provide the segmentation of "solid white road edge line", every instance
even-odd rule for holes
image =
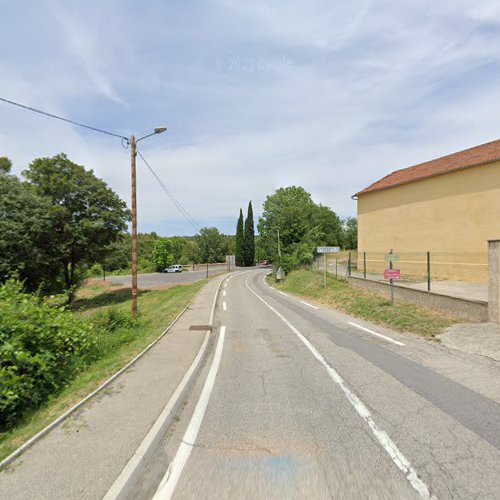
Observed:
[[[227,306],[226,301],[223,301],[223,310],[226,311],[227,311]]]
[[[362,330],[373,335],[381,338],[387,341],[395,344],[399,346],[405,346],[405,343],[395,340],[389,337],[379,333],[373,331],[367,328],[357,324],[349,321],[348,324],[349,324]]]
[[[267,287],[283,295],[288,297],[288,294],[285,293],[279,290],[278,290],[267,283],[264,276],[262,281]]]
[[[301,303],[311,308],[318,310],[320,308],[304,301],[300,300]]]
[[[124,468],[102,500],[119,500],[128,498],[132,489],[145,468],[147,463],[158,446],[172,420],[175,410],[179,407],[183,395],[194,378],[194,372],[198,369],[201,358],[207,354],[207,345],[210,334],[210,329],[206,333],[204,340],[196,357],[174,393],[169,400],[166,406],[134,454]],[[216,290],[212,304],[209,319],[209,325],[212,326],[215,312],[215,308],[222,281],[221,281]],[[186,308],[186,309],[193,303],[194,298]]]
[[[130,491],[144,469],[151,456],[158,445],[172,419],[172,413],[181,395],[198,365],[208,342],[210,332],[208,331],[205,336],[203,343],[196,357],[158,418],[134,454],[106,494],[102,500],[114,500],[127,497]]]
[[[174,492],[184,467],[188,459],[193,448],[205,414],[220,363],[224,342],[226,327],[221,325],[220,334],[212,364],[199,399],[187,429],[173,461],[169,467],[158,488],[152,500],[170,500]]]
[[[244,282],[248,290],[267,306],[271,310],[288,326],[305,345],[317,360],[323,365],[334,382],[340,387],[351,404],[362,419],[366,422],[373,434],[395,464],[402,472],[413,488],[419,493],[421,497],[427,499],[436,498],[430,495],[428,487],[419,477],[409,462],[386,432],[378,428],[373,419],[369,410],[362,402],[345,384],[342,378],[334,368],[330,366],[323,356],[319,352],[300,331],[293,326],[286,318],[248,286],[248,276]]]

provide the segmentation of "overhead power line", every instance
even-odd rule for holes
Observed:
[[[0,101],[20,108],[74,125],[83,128],[122,139],[122,144],[124,140],[128,146],[130,140],[126,137],[118,134],[85,124],[66,118],[29,106],[0,97]],[[162,188],[167,195],[181,214],[196,231],[200,229],[199,225],[176,198],[173,194],[167,187],[152,167],[146,160],[138,149],[137,153],[146,165]]]
[[[23,109],[39,114],[55,119],[62,121],[84,128],[97,132],[111,136],[117,137],[128,142],[129,140],[127,137],[108,131],[74,121],[74,120],[69,119],[49,113],[39,109],[35,108],[19,103],[0,97],[0,101],[4,102]]]
[[[171,200],[180,213],[195,230],[198,233],[200,226],[192,217],[182,205],[175,197],[172,192],[168,189],[164,183],[155,171],[151,166],[146,160],[139,150],[137,150],[137,153],[160,185],[164,191]]]

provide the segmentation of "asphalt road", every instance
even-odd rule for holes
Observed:
[[[264,272],[242,272],[230,279],[222,290],[216,313],[217,343],[178,421],[165,438],[138,483],[132,498],[189,498],[411,498],[498,499],[500,490],[500,371],[498,365],[487,364],[410,336],[394,334],[387,340],[348,324],[348,318],[270,289],[263,281]]]
[[[144,289],[153,288],[175,283],[190,283],[204,279],[206,276],[206,270],[201,271],[184,271],[180,273],[147,273],[138,275],[138,287]],[[113,285],[118,285],[131,286],[131,275],[125,276],[110,276],[105,279]],[[227,270],[225,266],[214,268],[209,268],[209,275],[211,276],[223,273]]]

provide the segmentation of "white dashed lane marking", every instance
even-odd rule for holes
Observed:
[[[406,345],[402,342],[398,341],[391,338],[382,334],[375,332],[367,328],[357,324],[349,321],[348,323],[353,326],[366,332],[383,339],[387,341],[395,344],[399,346],[404,346]]]
[[[320,308],[318,307],[317,307],[311,304],[304,301],[300,300],[301,303],[311,308],[318,310]]]

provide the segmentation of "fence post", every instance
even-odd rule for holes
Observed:
[[[326,283],[327,265],[327,255],[328,254],[324,253],[324,274],[323,287],[326,288]]]
[[[428,250],[427,255],[427,291],[431,292],[431,283],[430,264],[430,253]]]
[[[392,306],[394,303],[394,292],[393,279],[389,279],[390,283],[391,301]],[[389,267],[392,271],[393,267],[393,262],[392,257],[391,260],[389,262]],[[392,255],[393,253],[393,248],[392,250],[391,248],[389,253]]]
[[[348,274],[350,278],[351,275],[351,252],[349,252],[348,267]]]
[[[337,279],[338,275],[338,260],[336,257],[335,262],[335,276]]]
[[[366,279],[366,252],[363,252],[363,262],[364,260],[363,265],[364,275],[364,279]]]
[[[500,324],[500,240],[488,240],[488,314],[490,322]]]

